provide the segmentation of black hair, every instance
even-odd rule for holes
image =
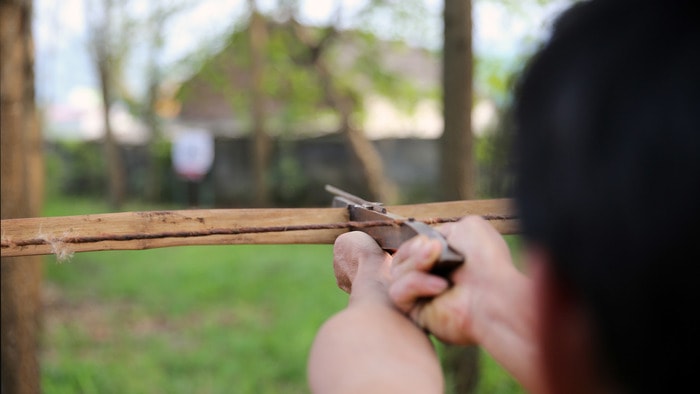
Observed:
[[[674,392],[673,387],[693,387],[700,342],[700,279],[697,275],[700,260],[700,5],[693,1],[595,0],[575,4],[557,19],[550,38],[530,62],[517,84],[515,102],[516,201],[526,239],[547,249],[552,255],[555,273],[584,304],[593,322],[599,357],[616,383],[634,393]]]

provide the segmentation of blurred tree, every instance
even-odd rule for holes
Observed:
[[[359,88],[352,89],[350,84],[343,85],[338,74],[332,72],[332,65],[329,60],[328,48],[340,33],[339,27],[332,25],[326,27],[317,39],[312,38],[307,30],[293,17],[290,21],[297,39],[306,46],[307,56],[306,61],[315,70],[322,89],[323,99],[334,111],[340,117],[340,132],[345,136],[352,151],[357,159],[367,182],[370,194],[370,198],[376,201],[393,202],[396,198],[396,190],[392,182],[385,177],[382,159],[377,150],[353,118],[360,110],[362,94]],[[337,13],[341,12],[339,7]]]
[[[145,32],[147,49],[148,53],[145,79],[146,83],[146,92],[143,102],[139,102],[129,90],[125,83],[119,83],[121,95],[131,102],[130,106],[139,108],[149,131],[147,144],[149,153],[146,164],[146,177],[144,191],[146,199],[153,202],[161,200],[161,168],[158,161],[161,153],[160,144],[163,138],[162,131],[162,123],[158,108],[162,99],[161,94],[162,85],[164,78],[164,67],[161,61],[163,48],[166,40],[165,33],[165,26],[171,18],[189,7],[188,3],[183,1],[174,3],[170,1],[152,0],[148,2],[150,8],[143,24]]]
[[[461,200],[474,198],[475,192],[473,141],[473,134],[471,128],[471,117],[473,86],[472,21],[472,13],[471,0],[445,0],[443,14],[444,21],[443,34],[443,72],[442,77],[443,97],[444,129],[441,139],[441,169],[443,197],[446,200]],[[478,383],[479,371],[479,350],[474,345],[466,348],[447,345],[445,349],[445,365],[456,393],[473,393]]]
[[[266,51],[268,38],[267,23],[264,17],[260,14],[255,0],[247,0],[250,9],[249,38],[251,87],[250,91],[251,95],[250,103],[253,138],[253,177],[255,193],[254,199],[256,206],[268,206],[270,201],[267,179],[269,175],[269,162],[271,142],[265,127],[265,101],[264,82]]]
[[[477,192],[479,198],[500,198],[512,196],[512,189],[514,182],[513,168],[514,162],[510,154],[510,150],[514,129],[510,113],[513,84],[533,51],[537,50],[537,44],[542,38],[542,28],[547,27],[545,22],[538,28],[526,33],[519,39],[517,51],[508,57],[491,54],[475,57],[474,78],[474,96],[487,100],[494,105],[496,112],[495,120],[474,142],[477,170]],[[512,18],[526,19],[537,13],[546,15],[569,6],[577,0],[567,0],[554,2],[550,0],[489,0],[499,6]]]
[[[389,66],[391,55],[407,50],[406,44],[380,40],[372,32],[344,29],[342,2],[338,2],[334,17],[323,27],[309,27],[300,22],[298,1],[280,1],[274,12],[260,19],[250,18],[246,25],[234,30],[216,55],[204,60],[200,69],[189,81],[185,82],[178,96],[186,101],[189,94],[201,97],[208,88],[214,90],[227,102],[233,114],[234,127],[256,130],[256,113],[251,113],[250,108],[263,108],[269,137],[302,133],[322,124],[324,131],[335,128],[345,136],[351,150],[358,159],[358,172],[364,174],[371,198],[384,201],[393,201],[395,197],[394,186],[384,175],[383,162],[375,147],[362,130],[363,100],[372,95],[380,95],[388,98],[401,109],[409,112],[420,98],[434,93],[419,90],[399,72]],[[258,20],[263,20],[267,31],[263,60],[264,66],[261,76],[251,73],[256,58],[250,45],[251,35]],[[261,86],[265,97],[262,103],[251,105],[257,96],[255,86]],[[368,3],[367,8],[392,7],[380,1]],[[364,17],[369,14],[368,10],[358,14]],[[202,86],[201,79],[206,80],[207,89]],[[425,49],[424,56],[434,56]]]
[[[42,144],[34,97],[34,58],[32,36],[32,0],[2,0],[0,4],[0,104],[0,187],[1,205],[0,210],[2,219],[40,216],[43,193],[43,177]],[[40,256],[35,257],[5,258],[0,259],[1,314],[0,331],[1,346],[0,389],[1,393],[40,393],[40,383],[38,353],[38,340],[41,304],[40,295],[42,268]]]
[[[510,154],[510,146],[513,135],[513,127],[509,109],[512,101],[511,93],[512,77],[517,74],[516,65],[525,64],[525,59],[521,58],[509,64],[501,59],[485,57],[476,58],[475,71],[475,96],[480,96],[492,103],[496,112],[494,122],[486,126],[481,135],[475,139],[475,155],[478,169],[477,184],[478,198],[503,198],[511,196],[514,179],[512,172],[513,159]]]
[[[389,98],[396,105],[409,111],[419,99],[435,93],[418,89],[413,83],[389,66],[391,53],[398,49],[395,44],[409,38],[419,41],[422,37],[425,17],[428,13],[425,2],[418,0],[406,0],[399,2],[380,0],[369,0],[361,9],[357,10],[352,23],[362,27],[358,30],[342,29],[347,24],[343,2],[339,0],[336,4],[336,12],[326,27],[315,34],[301,25],[296,17],[290,18],[297,36],[305,45],[309,54],[308,59],[316,72],[323,91],[323,98],[340,118],[340,130],[345,136],[352,151],[357,158],[368,185],[371,199],[390,203],[397,201],[397,186],[385,177],[383,161],[378,151],[362,129],[359,121],[362,117],[363,103],[370,93],[378,93]],[[380,39],[372,32],[381,30],[390,31],[391,39]],[[357,41],[357,46],[348,48],[345,43]],[[392,28],[387,29],[387,20],[391,21]]]
[[[122,206],[126,197],[126,179],[123,161],[120,155],[119,146],[114,134],[110,117],[110,109],[116,97],[116,86],[121,77],[122,70],[127,57],[129,38],[129,22],[125,12],[128,1],[116,2],[112,0],[86,0],[86,23],[89,51],[92,57],[101,93],[103,104],[102,110],[104,129],[103,143],[107,165],[108,189],[108,202],[112,209],[117,210]]]
[[[473,141],[471,125],[473,63],[472,56],[472,19],[471,0],[445,0],[443,14],[444,20],[443,67],[442,82],[443,92],[444,130],[441,138],[442,162],[441,168],[443,193],[446,200],[458,200],[474,198],[474,174]]]

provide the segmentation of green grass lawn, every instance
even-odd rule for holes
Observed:
[[[308,393],[305,371],[308,349],[321,322],[346,305],[347,296],[336,288],[332,269],[332,248],[328,245],[276,245],[271,246],[206,246],[167,248],[142,251],[123,251],[78,253],[69,262],[57,263],[54,256],[46,256],[44,288],[45,307],[41,355],[43,393]],[[480,393],[520,393],[524,392],[486,355],[483,359]],[[91,200],[53,199],[44,214],[53,215],[105,212],[104,206]],[[126,209],[140,210],[148,207],[134,206]]]

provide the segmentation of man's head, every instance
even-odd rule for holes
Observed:
[[[516,94],[516,154],[518,181],[515,193],[524,233],[530,244],[546,252],[547,270],[589,323],[588,332],[598,373],[632,392],[662,392],[691,377],[691,360],[698,351],[698,325],[693,322],[699,306],[699,279],[693,275],[700,258],[700,180],[700,9],[694,1],[620,1],[609,0],[577,3],[556,22],[551,38],[533,59],[522,78]]]

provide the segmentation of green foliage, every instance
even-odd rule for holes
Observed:
[[[273,174],[273,181],[276,186],[272,189],[277,191],[276,199],[284,206],[299,206],[309,182],[298,160],[295,156],[293,150],[293,141],[289,141],[281,140],[279,147],[281,152],[279,162]]]
[[[357,90],[357,86],[367,86],[369,92],[389,98],[398,108],[406,113],[411,113],[418,102],[427,92],[420,90],[412,81],[408,80],[398,72],[382,65],[382,62],[388,61],[387,54],[398,55],[410,50],[405,43],[396,41],[392,42],[382,41],[372,34],[364,32],[357,32],[349,39],[358,41],[357,46],[361,48],[356,58],[347,72],[338,76],[340,80],[345,82],[346,89]],[[426,50],[425,56],[431,56]]]
[[[512,197],[512,195],[515,180],[513,172],[513,159],[511,153],[511,145],[513,136],[510,124],[503,113],[501,113],[501,118],[496,126],[491,130],[476,140],[475,149],[479,173],[478,182],[478,193],[481,198],[499,198]]]
[[[371,0],[360,10],[353,23],[358,26],[362,26],[363,30],[384,40],[409,42],[414,45],[429,47],[439,41],[438,37],[442,34],[441,25],[433,22],[441,17],[435,14],[440,10],[432,10],[424,0],[405,0],[399,1],[377,0]],[[387,27],[387,20],[392,22]]]
[[[493,126],[482,135],[475,139],[475,153],[479,174],[477,187],[479,196],[483,198],[489,198],[512,197],[512,189],[514,181],[511,148],[511,144],[513,136],[513,127],[509,112],[512,104],[512,95],[515,81],[525,62],[521,59],[510,61],[500,58],[486,57],[482,56],[476,59],[475,66],[475,96],[487,100],[495,104],[497,121]]]
[[[477,97],[488,98],[503,106],[510,98],[512,93],[512,81],[517,65],[503,58],[484,56],[480,56],[475,59],[475,65],[474,86]]]
[[[300,41],[290,19],[280,22],[267,20],[268,38],[266,42],[262,85],[266,101],[268,129],[269,134],[301,134],[318,131],[327,125],[319,119],[338,110],[331,106],[322,81],[311,59],[314,45]],[[356,115],[362,112],[362,98],[370,94],[378,94],[389,98],[405,111],[410,112],[417,101],[424,95],[433,92],[422,92],[409,80],[384,65],[382,60],[388,50],[397,51],[405,50],[405,43],[380,41],[374,34],[356,30],[336,30],[337,26],[315,28],[303,26],[307,35],[320,42],[325,35],[330,35],[320,55],[327,64],[331,65],[332,84],[344,94],[354,99]],[[235,119],[241,124],[240,130],[247,133],[250,120],[250,52],[247,25],[240,25],[230,33],[223,48],[214,55],[203,61],[197,73],[183,85],[177,95],[180,100],[194,99],[192,85],[201,81],[228,102]]]
[[[66,175],[66,167],[55,150],[48,149],[43,152],[43,160],[44,160],[46,200],[50,201],[55,194],[61,193],[61,181]]]
[[[518,47],[518,53],[512,54],[508,57],[480,54],[474,58],[474,101],[487,100],[495,105],[497,121],[490,129],[475,139],[475,153],[478,170],[477,183],[477,194],[482,198],[512,197],[512,188],[514,183],[513,162],[510,148],[513,136],[513,127],[509,112],[512,102],[516,79],[522,71],[535,47],[536,41],[534,34],[522,39]],[[529,0],[523,1],[501,0],[484,0],[494,3],[512,15],[516,15],[521,18],[526,18],[536,10],[542,11],[550,0]]]
[[[61,195],[66,195],[86,197],[100,197],[104,195],[106,182],[103,170],[105,165],[102,144],[95,142],[67,141],[57,141],[48,145],[44,151],[46,177],[47,203],[52,204],[52,199]],[[145,147],[120,147],[126,170],[128,193],[128,198],[138,198],[143,197],[143,191],[148,180],[148,168],[142,165],[146,159],[154,160],[160,175],[157,180],[160,184],[160,191],[159,201],[172,201],[174,192],[173,180],[175,176],[172,170],[171,157],[171,143],[163,138],[157,138],[150,150]]]
[[[106,182],[104,178],[105,164],[101,146],[97,143],[65,141],[54,143],[52,149],[45,151],[48,188],[48,190],[66,194],[99,196],[105,188]]]
[[[491,356],[482,349],[480,361],[481,363],[481,374],[477,393],[490,394],[525,394],[526,392],[518,383],[499,366]]]

